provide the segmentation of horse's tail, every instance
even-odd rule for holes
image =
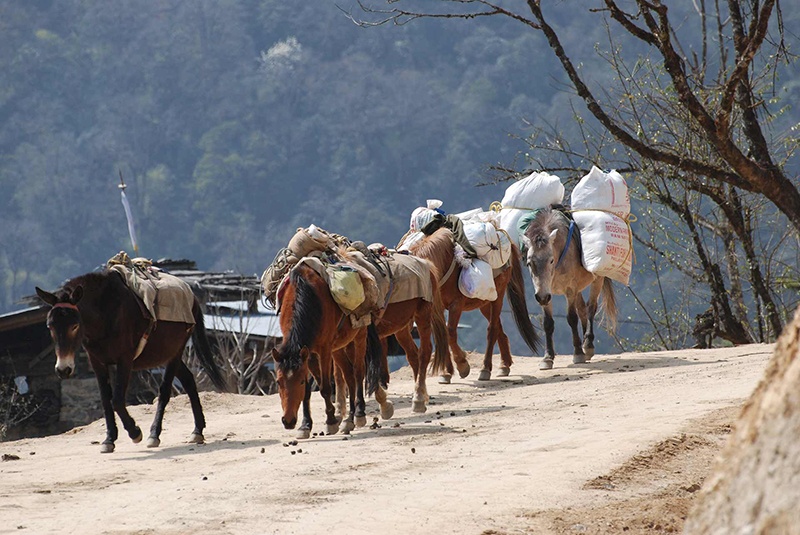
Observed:
[[[527,304],[525,294],[525,287],[522,263],[521,254],[517,246],[512,243],[511,246],[512,253],[511,264],[511,277],[507,289],[508,298],[518,330],[529,349],[535,354],[539,351],[540,338],[530,319],[527,308]]]
[[[210,379],[215,387],[221,392],[228,392],[228,385],[213,355],[205,327],[203,314],[199,305],[196,302],[193,308],[193,314],[195,321],[195,327],[192,336],[197,355],[203,370]]]
[[[601,294],[602,299],[601,306],[604,319],[607,327],[612,333],[616,331],[617,321],[617,308],[614,289],[611,278],[605,277],[603,283]]]
[[[377,389],[380,384],[385,388],[387,385],[384,376],[382,362],[385,357],[381,341],[374,323],[370,323],[367,329],[366,360],[366,381],[367,395],[373,394]]]
[[[444,307],[438,282],[438,278],[432,272],[431,277],[431,281],[433,293],[433,298],[431,318],[435,348],[431,368],[431,374],[436,375],[444,372],[450,358],[449,343],[449,336],[444,315]]]

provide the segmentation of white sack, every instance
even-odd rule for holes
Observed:
[[[545,172],[538,172],[516,182],[507,188],[504,196],[501,202],[502,206],[502,211],[500,215],[499,227],[507,232],[513,243],[519,245],[519,239],[517,225],[521,216],[530,211],[546,207],[552,204],[562,204],[563,200],[565,189],[559,177]]]
[[[413,244],[421,240],[425,237],[425,233],[417,231],[406,235],[402,242],[398,245],[397,250],[400,251],[408,251]]]
[[[511,243],[509,235],[505,232],[501,230],[496,231],[497,241],[493,248],[481,258],[483,260],[490,264],[493,269],[498,269],[502,267],[507,263],[511,256]]]
[[[632,258],[633,254],[629,226],[625,220],[613,214],[595,210],[573,212],[573,218],[580,231],[582,246],[582,261],[586,270],[600,276],[608,277],[628,286],[632,265]]]
[[[419,231],[432,221],[437,213],[435,209],[439,208],[443,204],[441,200],[433,199],[427,199],[427,207],[419,207],[414,210],[411,215],[409,228],[414,231]]]
[[[465,222],[471,221],[478,218],[476,217],[483,212],[482,208],[478,207],[467,211],[455,214],[455,216]]]
[[[468,241],[474,248],[478,257],[481,258],[498,245],[498,240],[497,231],[493,224],[487,222],[475,221],[463,224],[463,231]]]
[[[497,300],[497,293],[495,285],[491,266],[486,262],[479,259],[473,259],[471,263],[468,267],[463,267],[459,276],[458,285],[460,291],[467,297],[490,301]]]
[[[587,209],[598,209],[612,212],[626,220],[630,212],[630,200],[626,181],[619,173],[613,170],[606,174],[594,165],[590,172],[581,179],[579,183],[575,186],[571,195],[571,206],[572,210]]]

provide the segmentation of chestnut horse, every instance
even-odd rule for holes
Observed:
[[[443,305],[448,311],[448,329],[450,349],[461,377],[465,377],[469,374],[470,368],[465,352],[458,346],[457,329],[462,312],[479,309],[488,321],[487,336],[487,345],[481,370],[478,379],[482,381],[491,379],[492,359],[495,342],[499,346],[501,357],[501,367],[498,376],[507,376],[510,372],[512,360],[508,338],[503,329],[501,321],[503,298],[507,292],[513,315],[519,331],[526,344],[533,353],[538,352],[539,337],[528,315],[520,251],[515,245],[511,244],[510,266],[495,276],[494,280],[497,292],[497,299],[493,301],[468,298],[462,294],[458,287],[458,280],[461,269],[455,260],[453,234],[449,229],[441,228],[410,246],[410,251],[413,255],[430,260],[440,273],[445,273],[440,282]],[[453,372],[453,363],[448,359],[445,372],[439,380],[443,383],[449,383]]]
[[[362,380],[366,374],[368,394],[374,392],[384,416],[390,418],[391,412],[380,384],[386,380],[383,353],[379,338],[398,333],[403,340],[410,362],[418,362],[413,407],[416,412],[425,412],[428,399],[425,378],[432,351],[430,339],[432,331],[436,342],[433,367],[435,374],[447,361],[446,329],[435,271],[431,269],[430,281],[434,297],[434,304],[419,298],[389,304],[378,323],[367,328],[355,329],[333,298],[324,279],[310,267],[300,264],[293,269],[281,290],[280,305],[280,321],[284,342],[273,350],[283,413],[282,421],[286,429],[293,429],[297,423],[297,412],[302,401],[304,415],[297,438],[309,438],[313,421],[310,412],[311,385],[308,379],[309,373],[315,378],[326,406],[327,434],[338,432],[336,413],[331,396],[331,377],[334,361],[350,392],[350,410],[347,420],[342,422],[342,431],[346,433],[354,428],[354,416],[365,422]],[[418,353],[412,338],[409,344],[411,325],[415,320],[420,334],[421,347]],[[366,366],[361,364],[366,357]]]
[[[564,295],[567,301],[567,320],[571,328],[574,350],[572,363],[584,363],[594,356],[594,320],[598,306],[598,299],[602,292],[602,310],[612,333],[615,327],[617,312],[614,291],[611,279],[591,273],[583,267],[582,260],[580,232],[559,204],[538,210],[522,237],[527,250],[526,261],[536,290],[535,297],[545,311],[543,321],[546,339],[546,353],[539,366],[543,370],[552,369],[555,356],[553,343],[554,321],[552,315],[552,294]],[[590,287],[588,307],[581,293],[586,287]],[[584,333],[582,342],[578,330],[579,319]]]
[[[171,395],[173,379],[178,378],[190,400],[195,426],[190,439],[191,443],[204,443],[203,430],[206,425],[193,374],[182,360],[183,350],[189,338],[193,336],[198,355],[206,373],[219,390],[226,391],[225,382],[211,352],[199,303],[195,298],[192,311],[196,324],[166,321],[158,321],[139,356],[140,342],[150,326],[150,320],[143,314],[139,298],[128,288],[120,274],[114,271],[103,271],[84,275],[71,279],[55,294],[36,288],[37,295],[51,307],[47,317],[47,325],[55,345],[56,361],[55,372],[62,378],[68,378],[75,369],[75,358],[81,344],[87,353],[98,383],[108,433],[101,447],[101,453],[113,453],[118,433],[115,417],[115,411],[134,444],[142,440],[142,432],[128,412],[125,404],[126,394],[131,372],[166,366],[159,391],[158,404],[147,443],[148,447],[159,447],[164,411]],[[109,366],[116,366],[115,382],[111,387]]]

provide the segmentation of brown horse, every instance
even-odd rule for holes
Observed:
[[[199,304],[195,298],[192,313],[196,324],[165,321],[159,321],[138,356],[141,342],[150,325],[150,320],[143,315],[139,298],[128,288],[120,274],[113,270],[87,274],[71,279],[55,294],[36,288],[38,296],[51,307],[47,317],[47,325],[54,343],[57,360],[55,370],[61,378],[68,378],[75,369],[75,358],[81,343],[87,353],[98,383],[106,422],[107,436],[101,447],[101,453],[113,453],[118,433],[115,417],[115,410],[133,443],[141,442],[142,432],[126,409],[125,400],[131,371],[166,366],[159,392],[158,405],[147,443],[148,447],[159,447],[164,411],[171,395],[173,379],[177,377],[190,399],[195,425],[189,442],[202,444],[205,421],[193,374],[180,357],[188,340],[193,334],[198,354],[205,371],[218,389],[226,391],[225,382],[211,352],[204,326],[203,315]],[[111,387],[109,366],[116,366],[115,383]]]
[[[552,315],[552,294],[565,295],[568,304],[567,319],[571,328],[574,350],[572,363],[584,363],[594,356],[594,320],[598,306],[598,298],[602,292],[602,310],[612,333],[615,327],[617,312],[614,291],[611,279],[591,273],[583,267],[582,260],[580,231],[558,204],[539,210],[521,238],[526,245],[526,261],[536,290],[535,297],[544,310],[543,324],[546,337],[546,353],[539,366],[543,370],[552,369],[555,356],[553,341],[554,323]],[[588,307],[581,293],[586,287],[590,287]],[[585,334],[582,342],[578,330],[579,319]]]
[[[482,381],[491,379],[492,359],[495,342],[499,346],[502,364],[499,375],[508,376],[512,362],[509,341],[502,327],[501,318],[503,299],[507,291],[514,318],[521,336],[531,351],[538,352],[539,337],[528,315],[520,251],[513,243],[509,266],[496,275],[494,279],[497,292],[497,299],[493,301],[468,298],[462,294],[458,287],[458,280],[461,269],[455,260],[453,233],[446,228],[442,228],[413,244],[409,251],[416,256],[430,260],[436,267],[439,272],[445,274],[439,282],[443,305],[448,311],[448,324],[449,344],[460,375],[463,379],[469,374],[470,368],[465,352],[458,346],[457,329],[462,312],[479,309],[488,321],[487,336],[487,345],[482,368],[478,379]],[[449,383],[453,372],[453,363],[448,359],[445,372],[439,380],[443,383]]]
[[[430,282],[434,297],[434,304],[419,298],[388,304],[379,322],[369,328],[354,329],[331,295],[327,284],[319,274],[309,267],[301,264],[293,269],[281,290],[280,321],[284,337],[281,346],[273,350],[283,413],[282,422],[287,429],[293,429],[297,422],[297,412],[302,401],[304,417],[297,437],[306,439],[310,434],[312,423],[309,404],[311,389],[308,379],[309,371],[316,380],[326,406],[327,434],[338,432],[336,412],[331,396],[331,377],[334,360],[351,395],[349,418],[342,422],[342,431],[349,432],[354,426],[354,416],[365,421],[362,382],[365,367],[368,393],[375,392],[376,398],[382,406],[382,414],[390,416],[384,392],[380,385],[385,379],[384,357],[379,339],[397,332],[403,340],[410,362],[418,362],[413,407],[416,412],[424,412],[428,398],[425,377],[432,350],[430,339],[432,331],[436,341],[433,368],[438,371],[447,359],[446,328],[440,299],[435,271],[431,269]],[[419,353],[413,341],[409,344],[411,325],[415,320],[420,334],[421,347]],[[366,367],[360,364],[366,356]]]

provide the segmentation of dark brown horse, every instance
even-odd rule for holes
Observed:
[[[535,297],[545,311],[543,321],[546,338],[546,353],[540,364],[540,370],[552,369],[555,356],[553,342],[554,322],[552,314],[552,295],[565,295],[567,302],[567,319],[572,331],[572,339],[574,348],[573,363],[584,363],[594,355],[594,320],[598,306],[598,299],[602,293],[602,308],[609,327],[613,333],[616,322],[616,303],[611,279],[591,273],[583,267],[582,260],[580,231],[558,205],[540,209],[531,221],[522,238],[526,246],[526,261],[536,290]],[[586,287],[590,287],[588,306],[581,293]],[[585,334],[582,341],[578,330],[579,319]]]
[[[196,324],[162,321],[158,321],[142,350],[141,343],[151,321],[143,315],[139,299],[127,286],[118,272],[105,271],[87,274],[71,279],[55,294],[36,288],[38,296],[51,307],[47,317],[47,325],[54,343],[57,360],[55,370],[61,378],[68,378],[75,369],[75,358],[80,346],[86,350],[99,387],[108,435],[100,448],[103,453],[113,452],[118,433],[115,417],[116,412],[129,436],[136,443],[142,440],[142,432],[128,412],[125,404],[126,394],[131,372],[166,366],[159,392],[158,405],[147,443],[148,447],[159,447],[164,411],[171,394],[173,379],[177,377],[190,399],[195,425],[190,442],[202,444],[205,421],[193,374],[181,359],[185,344],[192,335],[202,365],[215,386],[223,392],[226,388],[225,382],[213,358],[205,331],[202,312],[199,303],[195,300],[192,312]],[[109,369],[112,365],[116,367],[115,382],[111,385]]]
[[[539,337],[528,315],[521,258],[518,248],[513,243],[511,247],[512,253],[508,267],[495,276],[494,280],[497,292],[497,299],[493,301],[468,298],[462,294],[458,287],[458,280],[461,269],[455,260],[453,233],[445,228],[441,228],[432,234],[413,244],[409,251],[416,256],[430,260],[443,275],[440,284],[443,304],[448,312],[448,329],[450,349],[461,377],[466,377],[470,370],[465,353],[458,344],[457,329],[462,312],[479,309],[488,321],[487,336],[487,345],[481,370],[478,379],[483,381],[491,379],[492,359],[495,342],[499,346],[501,357],[500,376],[507,376],[510,372],[512,360],[508,336],[504,333],[501,321],[503,298],[507,292],[514,318],[521,336],[531,351],[538,352]],[[444,375],[440,378],[440,382],[449,383],[453,372],[453,363],[448,359]]]
[[[316,380],[325,403],[327,432],[331,434],[338,432],[336,412],[331,395],[331,377],[334,360],[350,395],[350,410],[347,420],[342,422],[342,431],[349,432],[354,426],[352,419],[364,417],[362,381],[366,373],[368,394],[374,392],[385,416],[389,410],[381,384],[385,380],[384,357],[380,339],[398,332],[413,368],[416,363],[413,410],[424,413],[428,399],[425,378],[432,351],[431,333],[436,341],[433,369],[438,371],[447,361],[446,327],[439,294],[435,270],[431,268],[430,283],[434,295],[434,304],[419,298],[388,304],[379,322],[369,328],[355,329],[334,300],[324,279],[314,270],[302,264],[294,268],[281,291],[280,322],[284,337],[281,346],[273,350],[283,411],[282,421],[287,430],[295,427],[301,401],[303,406],[303,417],[298,438],[308,438],[312,424],[309,404],[311,385],[308,380],[309,372]],[[419,352],[411,337],[411,326],[416,320],[421,346]]]

